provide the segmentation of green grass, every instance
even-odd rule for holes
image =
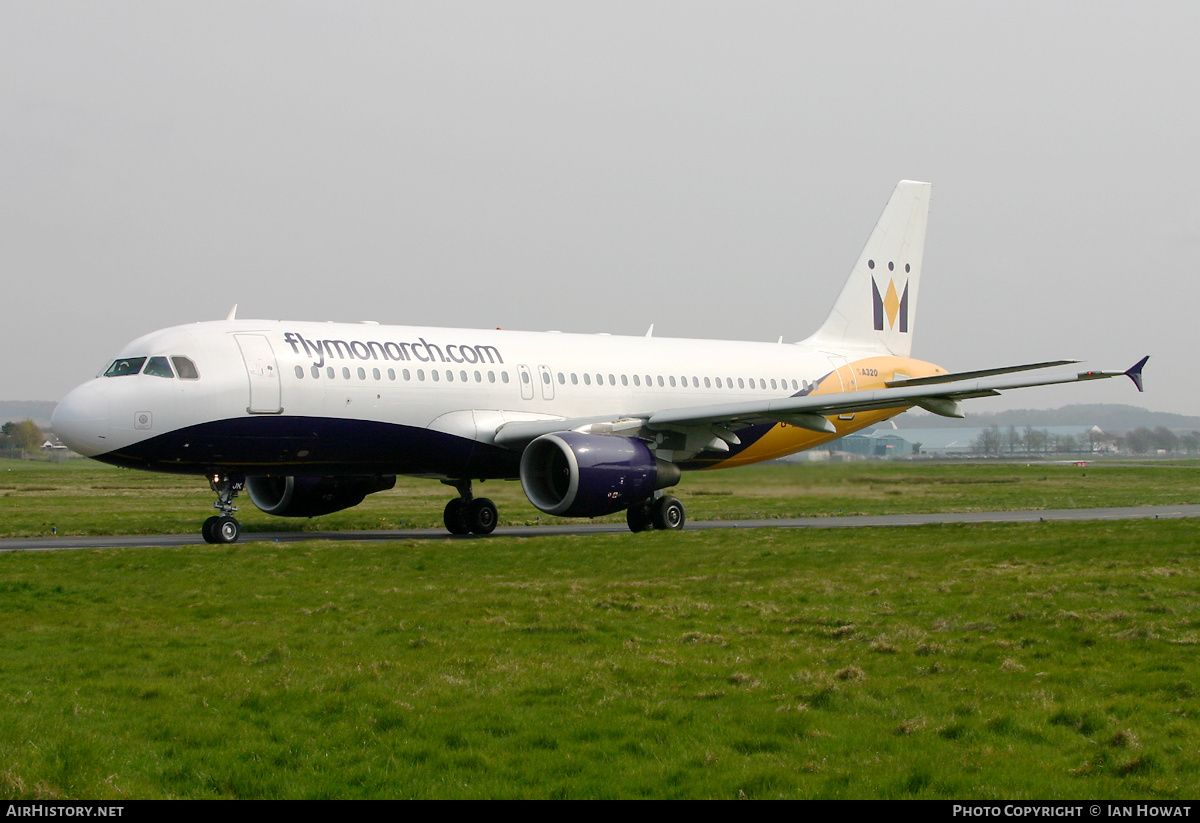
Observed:
[[[1200,787],[1200,747],[1195,726],[1200,636],[1200,523],[1151,519],[1139,522],[972,525],[822,531],[773,529],[466,540],[238,545],[0,554],[0,617],[6,637],[0,664],[0,795],[12,798],[549,797],[1195,798]],[[874,486],[885,503],[892,485],[847,474],[839,482],[851,489]],[[965,492],[975,484],[932,483]],[[870,466],[870,477],[897,475]]]
[[[1057,463],[887,463],[774,465],[687,474],[673,492],[685,502],[689,519],[737,519],[911,512],[1067,508],[1162,504],[1200,503],[1200,464],[1183,462],[1136,465],[1095,462],[1083,468]],[[80,460],[53,464],[0,459],[0,536],[25,537],[49,534],[55,528],[60,535],[97,534],[198,533],[202,521],[213,513],[214,497],[203,478],[127,471]],[[390,529],[441,526],[443,506],[457,492],[435,481],[399,477],[396,489],[370,496],[357,508],[314,519],[276,518],[259,512],[244,495],[237,497],[239,519],[247,531]],[[570,522],[543,514],[530,506],[517,482],[493,481],[475,484],[476,495],[493,498],[499,506],[501,525]]]

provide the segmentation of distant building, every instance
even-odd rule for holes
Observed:
[[[914,441],[903,436],[900,430],[888,429],[868,429],[842,438],[829,444],[828,449],[869,457],[884,458],[911,456],[914,451]]]

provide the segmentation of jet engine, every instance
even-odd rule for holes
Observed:
[[[358,505],[369,494],[393,488],[396,481],[395,476],[253,476],[246,479],[246,489],[252,502],[262,511],[272,515],[290,517],[310,517],[332,513]]]
[[[650,497],[655,490],[672,486],[679,482],[681,471],[675,464],[656,458],[642,440],[617,436],[588,434],[568,431],[540,436],[526,447],[520,463],[520,477],[524,491],[532,504],[547,514],[576,517],[595,517],[623,510]]]

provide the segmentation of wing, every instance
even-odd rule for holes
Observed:
[[[837,433],[828,417],[839,415],[916,406],[945,417],[963,417],[959,400],[998,395],[1004,390],[1128,376],[1142,392],[1142,370],[1149,357],[1145,357],[1125,371],[1091,371],[1035,377],[1027,372],[1070,364],[1078,361],[1056,361],[887,382],[884,389],[788,397],[581,418],[511,422],[498,427],[493,442],[504,447],[521,448],[543,434],[569,430],[583,430],[598,434],[618,434],[634,437],[662,431],[693,433],[702,429],[712,437],[705,446],[721,449],[723,444],[738,444],[737,430],[752,425],[782,422],[819,432]]]

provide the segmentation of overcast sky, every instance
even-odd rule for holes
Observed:
[[[1200,3],[520,2],[0,2],[0,264],[6,295],[0,341],[7,354],[0,399],[58,399],[135,337],[161,327],[222,317],[238,302],[238,316],[643,334],[652,322],[657,336],[798,340],[816,330],[832,303],[897,180],[918,178],[934,185],[914,354],[955,371],[1058,358],[1082,358],[1090,368],[1125,368],[1149,353],[1144,396],[1123,379],[972,401],[967,412],[1109,401],[1200,415],[1192,363],[1200,286]]]

